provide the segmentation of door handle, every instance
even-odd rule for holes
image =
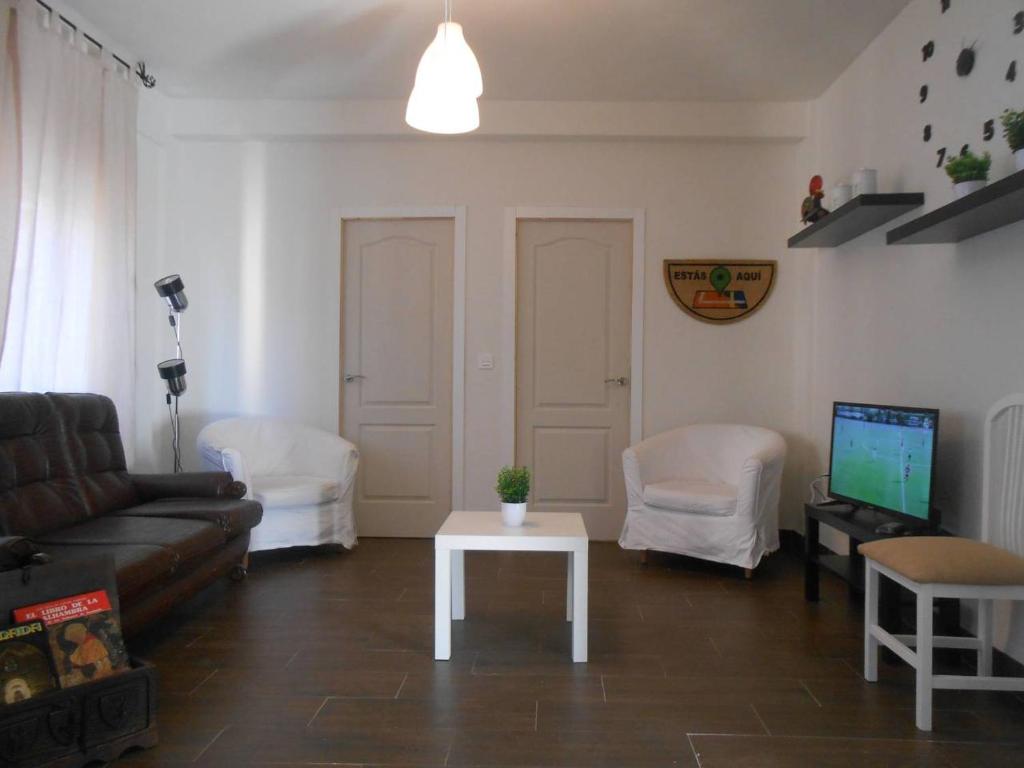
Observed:
[[[365,376],[358,374],[345,374],[343,378],[345,383],[351,383],[357,380],[365,379]]]
[[[608,378],[604,380],[606,384],[611,383],[615,383],[621,386],[625,386],[629,384],[629,377],[621,376],[614,378]]]

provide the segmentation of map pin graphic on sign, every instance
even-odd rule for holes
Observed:
[[[711,272],[709,278],[710,282],[719,295],[723,295],[727,287],[731,281],[731,273],[725,266],[717,266]]]

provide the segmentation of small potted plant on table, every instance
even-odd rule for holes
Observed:
[[[944,168],[954,184],[954,192],[957,199],[982,189],[986,185],[991,164],[991,155],[987,152],[980,156],[969,151],[949,159]]]
[[[527,501],[530,489],[530,470],[525,467],[515,467],[505,466],[498,473],[496,490],[501,500],[501,508],[503,523],[507,526],[514,527],[523,525],[526,515]]]
[[[1001,121],[1003,128],[1003,134],[1014,156],[1016,171],[1024,170],[1024,111],[1018,111],[1007,109],[1001,114]]]

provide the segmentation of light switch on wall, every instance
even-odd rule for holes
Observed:
[[[494,369],[494,360],[493,355],[487,353],[483,353],[478,356],[478,369],[483,370],[490,370]]]

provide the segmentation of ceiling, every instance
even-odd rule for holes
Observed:
[[[518,100],[671,101],[802,100],[817,97],[909,1],[899,0],[459,0],[453,4],[453,19],[462,23],[484,73],[485,99]],[[442,0],[64,0],[64,4],[147,62],[165,94],[184,97],[309,99],[402,99],[408,95],[420,54],[431,40],[441,15]]]

